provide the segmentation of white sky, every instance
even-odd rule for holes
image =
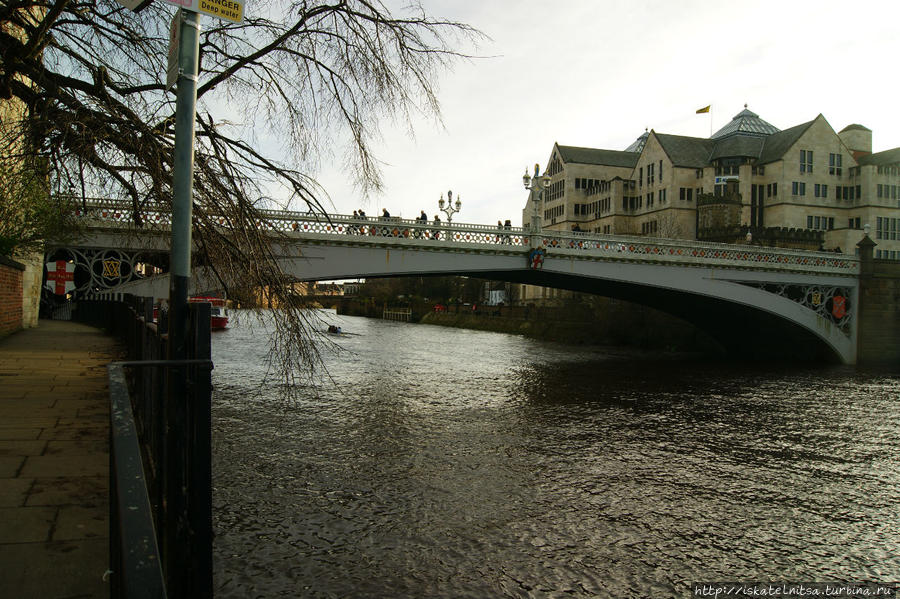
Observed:
[[[365,201],[346,181],[339,154],[316,177],[330,195],[336,213],[348,214],[361,206],[371,217],[387,207],[393,216],[415,218],[423,208],[432,219],[440,196],[450,189],[462,199],[462,210],[453,221],[486,224],[508,219],[519,226],[526,196],[521,180],[526,167],[545,166],[554,142],[567,145],[623,150],[648,127],[664,133],[704,137],[725,125],[744,105],[781,130],[808,121],[822,113],[836,131],[854,122],[872,129],[874,152],[900,146],[897,59],[900,55],[900,1],[861,1],[856,2],[767,0],[743,3],[690,0],[557,0],[553,2],[530,0],[423,0],[429,14],[468,23],[491,37],[475,50],[481,59],[458,64],[438,81],[444,127],[427,120],[415,123],[415,139],[409,138],[404,128],[383,124],[383,139],[375,152],[384,163],[385,193]],[[695,110],[711,103],[712,115],[696,115]]]

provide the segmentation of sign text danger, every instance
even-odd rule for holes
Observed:
[[[232,0],[199,0],[197,9],[201,12],[236,22],[240,22],[242,19],[243,4]]]

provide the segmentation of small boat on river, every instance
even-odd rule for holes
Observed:
[[[223,330],[227,328],[228,322],[228,316],[226,303],[225,299],[216,297],[198,296],[189,297],[189,303],[203,303],[207,302],[211,304],[210,321],[210,326],[211,330]]]

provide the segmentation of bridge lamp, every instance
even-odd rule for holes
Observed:
[[[544,190],[549,190],[551,182],[550,177],[545,174],[542,177],[539,173],[539,165],[535,164],[533,176],[529,175],[527,168],[522,178],[525,189],[530,190],[530,195],[529,200],[532,204],[533,208],[533,212],[531,226],[533,231],[538,232],[542,229],[541,223],[540,204]]]
[[[454,205],[453,200],[453,192],[451,190],[447,192],[447,199],[445,207],[445,201],[442,194],[438,202],[439,210],[443,211],[447,217],[448,223],[452,221],[452,215],[460,211],[461,209],[461,201],[458,195]]]

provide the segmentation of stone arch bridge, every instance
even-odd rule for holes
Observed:
[[[270,230],[274,250],[285,272],[303,281],[401,276],[461,275],[586,292],[621,299],[653,307],[695,324],[730,350],[762,356],[816,358],[855,363],[857,357],[860,260],[841,254],[651,238],[603,235],[453,223],[441,223],[276,211],[264,211],[258,226]],[[168,282],[157,277],[142,278],[139,264],[152,254],[168,252],[169,214],[147,214],[147,225],[137,230],[129,222],[127,204],[95,199],[80,213],[86,225],[81,239],[52,247],[47,257],[77,263],[83,274],[72,284],[76,291],[116,290],[161,297],[168,296]]]

